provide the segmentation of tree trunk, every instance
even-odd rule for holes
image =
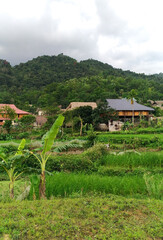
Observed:
[[[45,193],[46,189],[45,182],[45,172],[44,170],[41,174],[40,182],[39,187],[39,195],[40,199],[46,199],[46,194]]]
[[[80,123],[81,123],[80,130],[80,136],[82,136],[83,123],[83,121],[81,117],[79,115]]]
[[[132,116],[132,122],[134,126],[134,111],[133,109]]]
[[[14,182],[11,181],[9,184],[10,195],[10,199],[13,199],[14,197]]]

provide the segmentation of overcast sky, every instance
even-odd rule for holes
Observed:
[[[0,0],[0,59],[6,59],[13,65],[28,61],[38,56],[47,55],[56,55],[62,53],[78,60],[78,61],[92,58],[109,64],[115,67],[146,74],[163,72],[163,0]]]

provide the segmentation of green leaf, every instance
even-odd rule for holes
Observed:
[[[22,153],[23,148],[24,149],[26,142],[25,138],[24,140],[23,138],[18,147],[18,150],[15,155],[21,155]]]
[[[5,160],[6,157],[5,153],[1,152],[0,153],[0,158],[4,161],[6,162],[6,158]]]
[[[58,133],[59,129],[62,125],[64,120],[64,117],[61,115],[60,114],[49,131],[46,135],[44,139],[44,144],[42,153],[43,155],[47,152],[50,151],[54,142],[54,140],[56,137]]]

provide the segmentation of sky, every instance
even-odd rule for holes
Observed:
[[[80,61],[92,58],[109,64],[114,67],[132,71],[139,73],[151,74],[163,72],[163,6],[163,0],[0,0],[0,59],[4,59],[10,62],[13,66],[43,55],[57,55],[62,53]]]

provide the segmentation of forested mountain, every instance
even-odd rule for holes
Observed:
[[[29,104],[38,107],[45,107],[53,105],[62,105],[62,107],[66,107],[72,101],[95,101],[99,99],[125,97],[129,97],[131,90],[134,89],[135,97],[139,102],[144,103],[149,99],[158,100],[163,98],[163,73],[151,75],[139,74],[129,71],[122,71],[124,70],[114,68],[110,65],[91,59],[78,62],[74,59],[59,53],[59,56],[46,56],[38,57],[30,61],[11,67],[10,63],[4,60],[0,60],[0,103],[14,103],[25,110],[29,110]]]

